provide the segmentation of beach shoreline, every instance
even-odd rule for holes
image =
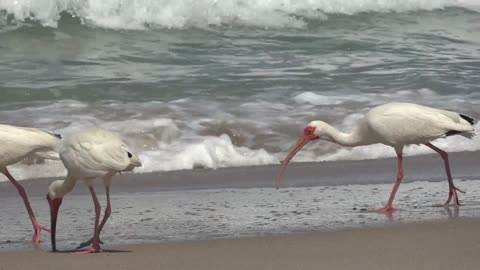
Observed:
[[[462,218],[443,222],[430,222],[411,224],[399,224],[376,228],[343,230],[332,232],[310,232],[294,234],[286,234],[240,239],[207,240],[173,242],[169,243],[105,246],[105,253],[90,255],[75,255],[63,253],[53,253],[42,250],[6,252],[0,253],[0,269],[10,270],[21,269],[80,269],[147,269],[275,269],[356,269],[360,270],[391,269],[477,269],[480,259],[477,254],[480,247],[480,235],[478,231],[480,218]]]
[[[306,163],[291,163],[280,189],[274,187],[278,165],[229,168],[214,170],[196,170],[123,175],[115,177],[112,182],[112,216],[102,233],[102,239],[111,245],[126,244],[159,243],[178,241],[220,239],[236,239],[277,234],[316,231],[332,231],[359,228],[381,227],[393,223],[409,223],[443,221],[458,217],[479,217],[480,202],[480,176],[475,164],[480,156],[479,152],[459,152],[450,155],[455,183],[468,193],[460,195],[462,205],[458,211],[440,206],[448,197],[448,187],[442,161],[437,155],[414,156],[405,158],[405,181],[398,192],[394,205],[401,209],[389,218],[371,211],[383,206],[391,190],[395,175],[395,159],[389,159]],[[91,196],[83,183],[78,183],[73,192],[65,197],[60,212],[57,234],[57,244],[59,248],[72,248],[91,237],[94,216]],[[31,234],[31,227],[20,198],[11,183],[3,182],[0,186],[0,204],[4,207],[0,216],[0,251],[23,250],[32,249],[28,241]],[[41,225],[49,224],[49,209],[45,197],[48,185],[53,179],[34,179],[21,182],[28,194],[33,208]],[[97,181],[96,187],[101,205],[106,205],[102,181]],[[47,240],[43,245],[46,249],[50,244]],[[44,234],[44,239],[48,239],[48,234]]]
[[[93,159],[63,155],[61,160],[51,160],[32,152],[48,150],[50,144],[38,137],[15,132],[15,137],[0,134],[0,159],[9,170],[0,180],[0,270],[21,269],[112,269],[268,269],[374,269],[479,269],[480,181],[480,137],[470,129],[480,130],[480,49],[480,5],[473,0],[375,1],[367,0],[273,1],[134,1],[130,0],[92,1],[0,1],[0,124],[51,130],[67,143],[55,150],[78,149],[67,138],[87,128],[96,127],[116,133],[126,144],[114,147],[99,138],[77,143],[92,153],[106,152]],[[107,252],[89,257],[50,253],[50,234],[42,232],[41,250],[32,249],[32,224],[56,228],[56,247],[60,250],[71,250],[93,237],[96,220],[109,213],[105,185],[101,178],[91,183],[78,178],[71,192],[49,187],[54,180],[65,180],[68,166],[72,180],[90,165],[99,165],[101,174],[126,169],[113,163],[138,156],[143,166],[110,179],[108,202],[111,212],[99,236]],[[301,144],[302,130],[304,139],[319,137],[296,152],[277,189],[275,179],[296,142]],[[63,197],[56,225],[51,220],[49,201]],[[445,206],[453,186],[458,187],[460,208]],[[36,218],[35,222],[22,190],[9,183],[9,173],[23,186]],[[402,171],[404,176],[392,204],[392,187]],[[399,210],[385,216],[376,210],[389,205]],[[121,148],[128,151],[116,159],[112,153]],[[402,146],[403,159],[397,159],[398,146]],[[26,158],[12,158],[22,151]],[[439,110],[407,105],[413,103]],[[6,125],[2,131],[12,133]]]
[[[249,166],[210,169],[203,169],[149,172],[145,173],[129,173],[115,176],[112,181],[112,191],[117,192],[153,192],[179,190],[217,189],[234,188],[264,188],[275,187],[275,178],[281,164]],[[396,158],[381,158],[379,159],[326,161],[314,162],[292,162],[284,175],[280,188],[293,187],[306,187],[363,184],[385,184],[394,183],[396,175]],[[405,156],[404,161],[405,183],[416,181],[428,181],[433,182],[446,181],[446,177],[443,162],[437,153],[423,155]],[[448,153],[454,179],[480,179],[480,170],[477,170],[477,161],[480,157],[480,150]],[[49,183],[63,177],[53,177],[51,178],[25,179],[20,182],[31,196],[45,196]],[[0,185],[0,196],[16,196],[15,189],[9,181],[2,181]],[[89,194],[88,190],[75,188],[71,194]],[[102,181],[96,181],[100,187]]]

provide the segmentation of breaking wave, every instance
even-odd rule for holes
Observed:
[[[322,118],[343,131],[352,130],[362,118],[365,112],[373,106],[393,100],[410,102],[414,100],[423,104],[441,108],[448,98],[450,110],[460,110],[467,114],[478,114],[476,107],[480,102],[479,96],[475,94],[468,96],[443,96],[430,89],[420,89],[386,94],[367,94],[327,95],[310,92],[301,92],[293,95],[283,104],[276,101],[268,102],[264,100],[250,101],[237,100],[237,106],[224,104],[220,101],[208,101],[183,99],[166,102],[155,101],[142,103],[137,102],[101,104],[91,104],[73,100],[67,100],[50,104],[0,112],[0,118],[9,119],[9,123],[47,128],[66,136],[86,127],[95,126],[118,132],[142,159],[144,166],[135,172],[143,172],[181,170],[204,168],[214,169],[228,167],[279,164],[293,145],[305,124],[318,117],[309,113],[316,111]],[[317,141],[309,144],[297,154],[293,162],[306,162],[330,160],[355,160],[385,158],[396,156],[393,148],[382,145],[374,145],[349,148],[323,141]],[[19,179],[59,176],[65,176],[63,165],[58,161],[48,161],[36,165],[30,161],[11,166],[12,173]],[[449,152],[480,150],[480,135],[470,140],[460,136],[453,136],[446,139],[438,139],[434,144]],[[419,146],[408,146],[405,155],[414,155],[431,153],[430,148]],[[159,111],[167,112],[160,116]]]
[[[472,0],[322,0],[299,0],[295,1],[287,0],[273,0],[269,1],[249,0],[158,0],[106,0],[102,1],[90,0],[0,0],[0,11],[4,12],[5,21],[14,22],[37,21],[47,27],[56,27],[64,14],[68,14],[86,24],[92,26],[113,29],[181,28],[229,25],[252,27],[277,28],[299,28],[305,26],[310,19],[326,20],[330,14],[343,14],[350,15],[365,12],[393,12],[426,11],[451,7],[457,7],[478,10],[478,4]]]

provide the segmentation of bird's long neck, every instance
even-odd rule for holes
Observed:
[[[357,146],[369,144],[368,140],[369,139],[364,137],[362,131],[362,126],[356,129],[349,133],[345,133],[340,131],[333,127],[330,127],[328,130],[327,140],[329,140],[340,145],[352,147]]]
[[[68,174],[66,180],[62,180],[56,181],[52,183],[51,190],[53,194],[54,194],[56,198],[60,198],[71,191],[74,187],[76,183],[76,178],[72,177]]]

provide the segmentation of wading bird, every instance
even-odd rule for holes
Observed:
[[[0,125],[0,141],[2,145],[0,148],[0,172],[4,174],[12,183],[15,186],[23,200],[31,221],[34,228],[34,232],[32,242],[37,245],[41,239],[41,230],[49,231],[49,230],[41,226],[36,219],[30,204],[26,193],[24,189],[14,178],[7,169],[7,166],[12,165],[28,157],[39,157],[47,159],[59,159],[58,156],[53,155],[50,151],[54,151],[61,138],[60,135],[46,130],[33,128],[10,126],[12,125]]]
[[[83,180],[88,186],[93,199],[95,210],[95,222],[91,248],[82,253],[95,253],[101,251],[100,244],[100,233],[111,213],[109,188],[111,179],[116,173],[120,173],[124,171],[130,171],[137,167],[141,166],[141,162],[139,158],[130,151],[128,147],[116,134],[102,129],[92,128],[80,132],[66,138],[60,146],[59,151],[60,157],[67,170],[67,175],[66,180],[58,180],[51,183],[48,190],[47,199],[50,205],[51,223],[51,237],[52,251],[56,252],[56,243],[55,236],[58,211],[62,202],[63,197],[73,189],[78,179]],[[101,209],[93,185],[94,178],[103,178],[106,191],[107,204],[102,222],[99,225]]]
[[[403,160],[402,153],[405,145],[416,144],[424,144],[439,154],[444,161],[449,185],[449,194],[446,202],[447,206],[453,198],[454,205],[459,206],[457,191],[464,193],[453,184],[447,153],[430,143],[436,139],[456,135],[461,135],[470,139],[474,136],[474,119],[468,116],[454,112],[432,108],[420,105],[408,103],[390,103],[372,108],[366,115],[364,119],[352,133],[343,133],[323,121],[312,121],[305,127],[303,135],[299,139],[296,145],[284,160],[276,179],[277,189],[288,163],[301,148],[310,141],[320,139],[350,147],[375,144],[384,144],[395,148],[398,160],[398,168],[397,179],[387,203],[384,207],[377,210],[378,212],[387,213],[395,210],[392,205],[397,190],[403,178]]]

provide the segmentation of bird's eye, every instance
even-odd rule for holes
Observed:
[[[129,152],[127,152],[128,158],[132,158],[133,155]]]

